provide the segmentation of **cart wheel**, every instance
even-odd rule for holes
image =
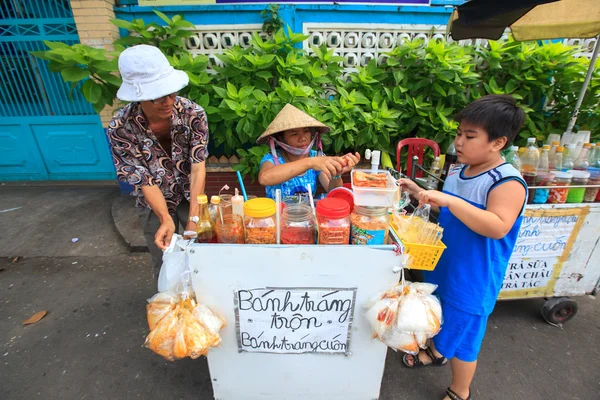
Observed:
[[[543,305],[541,309],[541,315],[548,323],[556,325],[565,323],[575,316],[578,310],[578,306],[576,302],[566,297],[561,297],[557,298],[552,298],[547,300]]]

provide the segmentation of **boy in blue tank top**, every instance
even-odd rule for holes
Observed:
[[[488,317],[495,305],[510,257],[516,242],[526,201],[527,187],[518,170],[503,161],[500,152],[511,144],[525,120],[525,113],[509,95],[489,95],[474,101],[455,116],[459,126],[454,143],[460,165],[449,171],[442,192],[423,190],[410,180],[401,180],[402,186],[421,202],[440,209],[439,223],[444,229],[443,240],[447,247],[434,271],[424,274],[426,281],[438,285],[436,292],[442,303],[444,323],[439,334],[433,338],[430,347],[416,356],[404,355],[403,362],[407,367],[414,368],[432,365],[439,366],[450,360],[452,380],[444,399],[455,400],[470,399],[470,387],[476,368],[478,355],[485,332]]]

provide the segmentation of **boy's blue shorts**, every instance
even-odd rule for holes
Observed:
[[[439,333],[433,339],[434,345],[436,350],[445,357],[449,359],[455,357],[461,361],[470,362],[476,361],[485,334],[488,316],[475,315],[463,311],[441,300],[443,319],[443,324]]]

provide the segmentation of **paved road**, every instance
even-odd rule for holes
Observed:
[[[19,210],[0,213],[0,348],[0,399],[212,399],[212,393],[207,363],[204,359],[167,362],[142,346],[147,330],[144,301],[155,293],[148,254],[130,254],[118,238],[110,217],[110,203],[118,194],[112,189],[93,189],[2,188],[0,192],[0,210],[23,207]],[[540,300],[518,301],[500,303],[490,320],[473,391],[474,399],[526,399],[530,400],[565,399],[600,399],[600,309],[596,299],[583,297],[579,299],[579,314],[561,329],[546,324],[539,315]],[[380,399],[387,400],[413,399],[418,400],[440,399],[450,379],[450,368],[429,368],[413,371],[402,367],[399,355],[389,351]],[[38,310],[48,310],[48,315],[35,325],[24,326],[20,323]],[[72,244],[71,237],[78,237],[80,241]],[[14,262],[13,256],[27,256]]]

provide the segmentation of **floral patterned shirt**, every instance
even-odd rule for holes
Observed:
[[[191,164],[203,162],[208,156],[208,144],[209,134],[206,114],[202,107],[185,98],[177,97],[174,104],[171,119],[171,154],[167,154],[151,130],[143,113],[139,102],[134,102],[117,111],[109,125],[107,132],[118,180],[134,185],[134,195],[137,196],[136,207],[151,208],[142,194],[141,187],[157,185],[164,196],[170,213],[174,214],[176,208],[183,199],[190,200],[190,182]]]

